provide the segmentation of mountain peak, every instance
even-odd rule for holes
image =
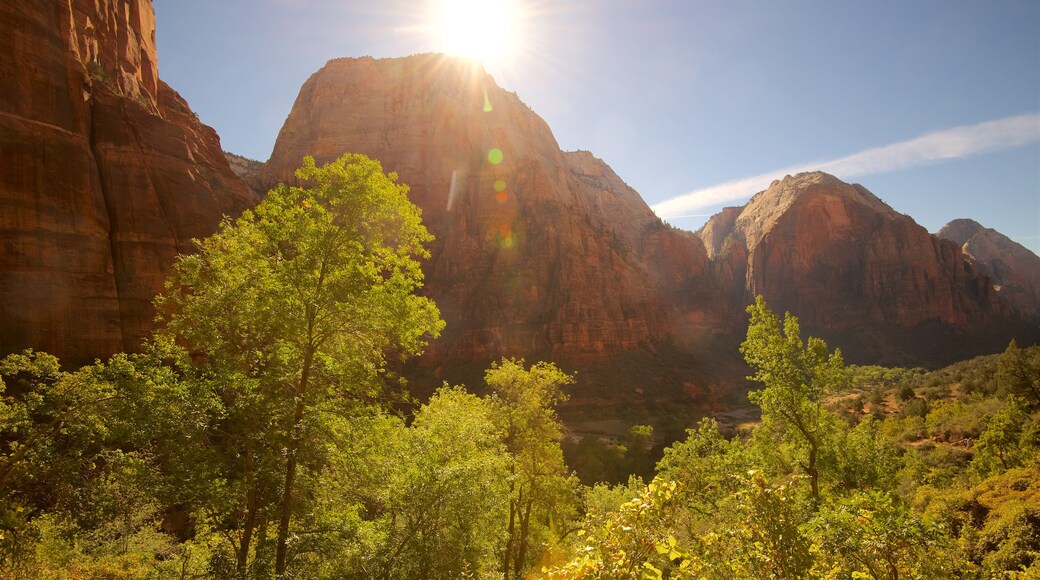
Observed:
[[[861,185],[845,183],[833,175],[818,171],[790,175],[775,181],[765,190],[752,197],[735,222],[736,231],[742,235],[749,250],[774,228],[782,217],[789,214],[796,205],[807,204],[821,204],[821,214],[833,228],[840,229],[847,225],[849,205],[861,206],[875,213],[888,217],[894,217],[898,215],[894,210]]]
[[[950,221],[935,234],[941,238],[953,241],[960,245],[964,244],[982,230],[987,229],[975,220],[965,218],[961,218]]]

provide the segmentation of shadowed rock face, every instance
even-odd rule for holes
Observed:
[[[957,219],[944,226],[936,235],[960,245],[962,252],[972,260],[979,271],[990,278],[1001,297],[1020,314],[1036,323],[1040,323],[1040,258],[1030,250],[998,232],[969,219]]]
[[[73,362],[137,348],[152,326],[151,299],[159,289],[176,253],[191,249],[191,238],[212,234],[224,213],[235,214],[257,199],[230,171],[213,130],[201,124],[180,96],[157,78],[153,8],[147,0],[38,1],[0,3],[0,351],[7,353],[29,347],[53,352]]]
[[[664,226],[640,197],[604,163],[587,152],[562,152],[547,125],[513,94],[500,89],[478,66],[433,54],[400,59],[343,59],[331,61],[306,82],[283,128],[262,176],[266,184],[293,180],[292,172],[308,154],[323,163],[347,152],[359,152],[376,159],[411,187],[411,199],[423,209],[423,221],[436,237],[426,269],[426,292],[435,299],[448,325],[430,357],[469,360],[493,358],[504,354],[561,358],[602,357],[666,341],[671,331],[667,305],[661,292],[706,272],[707,262],[702,242]]]

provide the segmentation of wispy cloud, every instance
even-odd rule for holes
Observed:
[[[939,161],[967,157],[982,153],[1013,148],[1040,141],[1040,112],[928,133],[910,140],[870,149],[837,159],[790,167],[701,189],[660,202],[651,208],[662,218],[675,218],[687,215],[702,208],[745,198],[768,187],[771,182],[790,174],[818,170],[846,179],[923,165]]]

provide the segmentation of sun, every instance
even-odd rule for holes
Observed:
[[[496,67],[504,64],[517,54],[522,16],[518,0],[435,0],[433,19],[435,23],[437,50],[450,55],[462,57],[480,62],[486,67]]]

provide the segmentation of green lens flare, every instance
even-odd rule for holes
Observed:
[[[488,153],[487,157],[489,162],[495,165],[500,164],[503,160],[503,153],[500,149],[496,148],[492,148]]]
[[[505,181],[500,179],[495,181],[493,187],[496,192],[501,192],[505,190],[507,185]]]

